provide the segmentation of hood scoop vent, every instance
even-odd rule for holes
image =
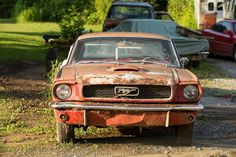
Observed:
[[[148,70],[142,68],[134,67],[130,67],[124,66],[126,67],[110,67],[109,66],[108,71],[126,71],[131,72],[129,71],[134,72],[148,72]]]
[[[139,70],[140,69],[130,68],[119,68],[112,70],[115,71],[133,71],[138,72]]]

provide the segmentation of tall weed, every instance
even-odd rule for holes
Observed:
[[[55,62],[52,62],[51,66],[51,70],[50,71],[47,75],[49,79],[50,85],[48,90],[45,94],[45,96],[46,96],[48,100],[52,100],[52,96],[53,86],[54,79],[59,71],[60,69],[61,64],[63,63],[57,60],[53,61]]]

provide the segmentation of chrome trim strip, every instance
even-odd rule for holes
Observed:
[[[203,105],[200,104],[196,105],[192,105],[184,104],[179,106],[167,107],[139,107],[121,106],[93,106],[81,105],[70,103],[63,102],[59,103],[54,103],[50,105],[53,109],[60,109],[73,108],[85,110],[112,110],[129,111],[150,111],[148,112],[157,111],[200,111],[204,109]]]

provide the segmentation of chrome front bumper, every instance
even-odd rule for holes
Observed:
[[[60,102],[58,103],[52,103],[50,106],[54,109],[66,109],[71,108],[75,109],[88,110],[111,110],[128,111],[144,111],[148,112],[159,111],[200,111],[204,109],[203,105],[199,104],[192,105],[186,104],[182,104],[177,106],[159,107],[150,107],[124,106],[115,106],[97,105],[81,105],[73,103],[64,102]]]

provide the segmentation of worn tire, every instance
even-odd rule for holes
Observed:
[[[175,135],[177,139],[177,143],[181,145],[186,145],[188,146],[192,144],[192,140],[193,134],[194,123],[191,123],[191,124],[176,126],[175,129]]]
[[[67,143],[73,141],[75,138],[74,127],[73,125],[69,125],[65,123],[58,123],[56,124],[57,134],[57,142],[60,143]]]
[[[234,46],[233,53],[233,61],[236,62],[236,46]]]
[[[209,52],[208,56],[206,57],[209,58],[213,58],[214,56],[214,54]]]

